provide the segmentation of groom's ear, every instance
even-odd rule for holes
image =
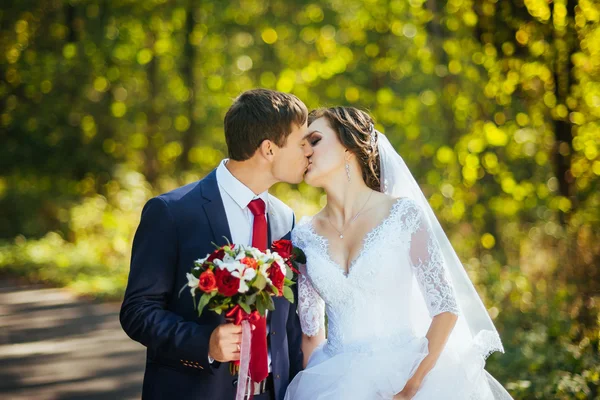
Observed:
[[[258,149],[257,150],[261,155],[264,158],[270,161],[272,161],[274,155],[276,151],[276,147],[274,143],[268,139],[264,139],[261,143]]]

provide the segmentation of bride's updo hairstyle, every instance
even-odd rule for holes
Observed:
[[[329,125],[336,133],[342,145],[356,156],[362,171],[363,178],[368,187],[376,191],[380,191],[380,159],[376,141],[377,137],[374,130],[374,121],[368,114],[354,107],[332,107],[330,108],[322,108],[316,109],[310,112],[308,118],[308,125],[320,118],[324,117],[327,121]]]

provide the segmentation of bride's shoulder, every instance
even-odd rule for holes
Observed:
[[[302,216],[299,220],[297,227],[302,227],[312,229],[315,225],[319,225],[323,219],[323,210],[325,209],[320,209],[316,214],[308,216]]]
[[[414,199],[407,197],[398,197],[392,199],[391,214],[393,215],[398,219],[404,222],[408,219],[412,219],[419,218],[422,212],[421,206]]]
[[[305,242],[310,239],[321,240],[320,236],[316,234],[316,229],[320,229],[320,225],[323,221],[323,208],[320,211],[313,215],[309,216],[305,216],[301,217],[292,232],[292,239],[294,240]]]
[[[291,233],[291,238],[294,245],[303,249],[304,250],[307,246],[307,244],[310,240],[312,228],[312,224],[313,216],[304,216],[299,219]]]
[[[304,228],[306,228],[308,224],[310,224],[313,218],[313,216],[302,216],[297,223],[295,229]]]
[[[315,216],[301,216],[295,225],[294,230],[293,228],[292,234],[297,236],[311,230],[314,217]]]
[[[384,205],[393,213],[397,213],[401,211],[418,208],[417,203],[412,198],[406,197],[394,197],[387,194],[377,193],[380,198],[380,204]]]

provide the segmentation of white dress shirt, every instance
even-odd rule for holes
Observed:
[[[220,193],[224,206],[228,222],[231,235],[232,243],[236,243],[248,245],[252,245],[252,236],[254,217],[252,213],[247,207],[252,200],[259,198],[263,200],[266,206],[266,212],[268,212],[268,192],[266,191],[256,196],[253,191],[237,179],[226,167],[227,159],[224,159],[217,168],[216,175]]]
[[[224,159],[217,168],[216,175],[218,186],[225,210],[231,235],[232,243],[252,245],[252,234],[253,230],[254,216],[248,208],[249,203],[253,200],[259,198],[263,200],[266,206],[265,211],[267,214],[269,205],[268,198],[268,190],[258,195],[241,182],[228,170],[226,166],[228,159]],[[268,354],[269,374],[271,371],[271,353],[269,348]],[[267,323],[267,336],[269,333],[270,329]]]

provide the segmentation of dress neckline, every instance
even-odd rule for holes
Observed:
[[[321,245],[319,246],[326,260],[336,267],[345,278],[349,278],[351,275],[357,262],[363,257],[368,250],[373,239],[381,229],[394,215],[398,205],[404,197],[400,197],[395,200],[386,216],[382,220],[363,236],[361,243],[361,248],[357,255],[348,265],[346,271],[338,262],[334,261],[330,254],[329,247],[329,239],[324,236],[317,233],[314,227],[313,222],[314,216],[308,217],[308,221],[306,223],[309,232],[317,238]]]

